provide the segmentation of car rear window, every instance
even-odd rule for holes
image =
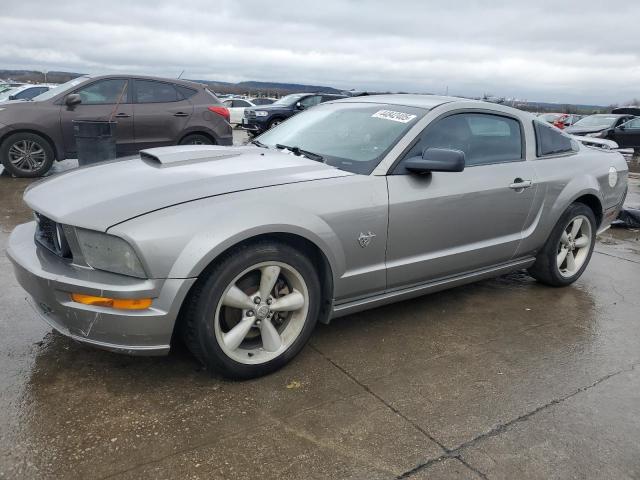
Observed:
[[[533,121],[536,137],[536,143],[537,155],[538,157],[565,153],[574,151],[574,147],[571,141],[571,139],[555,128],[539,121]]]
[[[177,90],[172,84],[146,80],[135,80],[135,90],[137,103],[160,103],[175,102],[179,100]]]

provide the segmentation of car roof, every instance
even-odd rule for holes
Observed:
[[[83,75],[82,77],[89,78],[93,80],[101,79],[114,78],[124,78],[146,80],[152,80],[164,82],[168,82],[180,85],[194,87],[199,87],[203,88],[207,86],[203,84],[198,82],[186,80],[170,78],[143,75],[129,74],[109,74],[107,75]]]
[[[456,97],[429,95],[406,94],[383,94],[379,95],[373,95],[354,97],[347,97],[330,103],[371,103],[395,105],[421,108],[429,110],[446,103],[457,102],[463,102],[475,101]]]

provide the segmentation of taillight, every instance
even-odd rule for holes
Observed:
[[[230,115],[229,111],[226,107],[216,106],[210,106],[209,105],[208,110],[221,116],[228,122],[230,121]]]

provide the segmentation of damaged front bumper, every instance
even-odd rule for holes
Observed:
[[[139,279],[97,270],[72,264],[36,244],[34,237],[36,226],[35,222],[17,226],[10,236],[7,254],[13,265],[17,280],[32,298],[29,302],[44,320],[57,331],[78,341],[101,348],[122,353],[144,355],[162,355],[168,353],[174,326],[182,303],[195,279]],[[123,310],[82,304],[71,301],[71,293],[118,298],[153,298],[152,306],[144,310]]]

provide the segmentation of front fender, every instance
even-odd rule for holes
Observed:
[[[335,232],[320,216],[283,200],[265,199],[258,189],[194,201],[153,212],[112,227],[107,231],[124,238],[135,248],[152,278],[196,278],[219,255],[236,244],[256,236],[271,233],[285,233],[297,235],[313,243],[323,252],[329,263],[335,280],[343,274],[346,268],[345,253]]]

